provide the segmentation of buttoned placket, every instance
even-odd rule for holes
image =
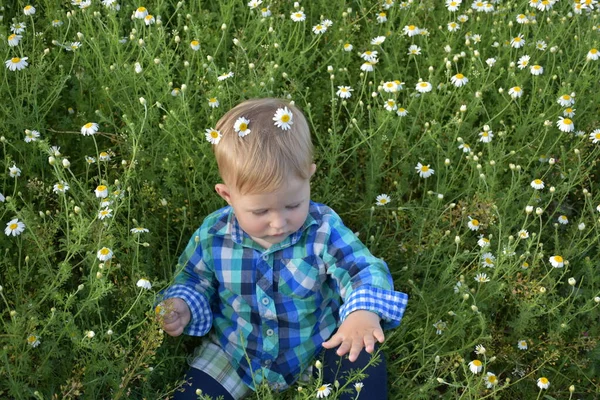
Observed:
[[[267,369],[271,367],[273,361],[277,358],[279,350],[279,334],[278,323],[274,299],[274,294],[273,269],[272,265],[273,261],[273,253],[267,250],[260,255],[260,259],[257,263],[257,269],[258,275],[262,277],[256,281],[256,285],[257,303],[261,320],[261,325],[260,327],[263,339],[263,347],[262,366]]]

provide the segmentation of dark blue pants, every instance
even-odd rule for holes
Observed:
[[[340,382],[340,387],[344,385],[348,374],[352,370],[358,370],[364,368],[369,362],[372,355],[363,350],[355,362],[350,362],[346,356],[340,357],[334,352],[338,349],[323,350],[318,359],[322,359],[323,367],[323,384],[330,383],[332,390],[335,379]],[[186,374],[185,378],[191,385],[184,384],[181,391],[175,391],[174,400],[187,400],[192,399],[197,400],[196,390],[201,389],[203,393],[215,399],[219,396],[223,396],[224,400],[234,400],[228,392],[215,380],[204,372],[191,367]],[[364,387],[359,398],[382,400],[387,400],[387,374],[385,358],[381,351],[379,363],[368,368],[364,373],[369,376],[362,380]],[[353,400],[356,396],[353,384],[349,385],[350,393],[344,393],[338,397],[342,400]],[[313,368],[315,378],[317,375],[317,369]]]

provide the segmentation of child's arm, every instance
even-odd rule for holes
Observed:
[[[185,267],[175,276],[175,283],[165,291],[161,306],[164,313],[161,317],[161,321],[164,331],[173,336],[177,336],[183,333],[194,336],[203,336],[211,329],[213,319],[211,305],[214,301],[217,285],[212,267],[204,261],[201,236],[202,226],[194,234],[179,259],[179,264]]]

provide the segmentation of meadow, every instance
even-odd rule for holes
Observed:
[[[5,61],[0,84],[0,224],[0,399],[156,399],[170,397],[182,382],[187,357],[198,343],[198,338],[166,336],[155,319],[154,305],[161,291],[171,283],[179,255],[205,216],[225,204],[213,189],[220,180],[208,138],[218,119],[229,109],[248,97],[288,98],[304,111],[312,130],[318,168],[312,184],[313,200],[332,206],[377,256],[388,262],[397,289],[411,296],[401,326],[385,333],[390,399],[600,399],[600,188],[598,160],[600,156],[600,4],[595,0],[466,1],[326,0],[121,1],[113,0],[17,0],[0,3],[0,47]],[[333,399],[343,389],[369,399],[358,372],[346,388],[318,380],[300,383],[281,395],[260,387],[254,399]]]

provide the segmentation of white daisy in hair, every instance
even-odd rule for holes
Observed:
[[[286,130],[290,129],[293,122],[293,115],[291,111],[286,107],[282,108],[278,108],[276,112],[273,117],[274,125],[282,129],[282,130]]]
[[[244,117],[239,117],[236,121],[234,125],[234,129],[237,134],[241,137],[243,137],[251,133],[251,131],[248,127],[250,121]]]

